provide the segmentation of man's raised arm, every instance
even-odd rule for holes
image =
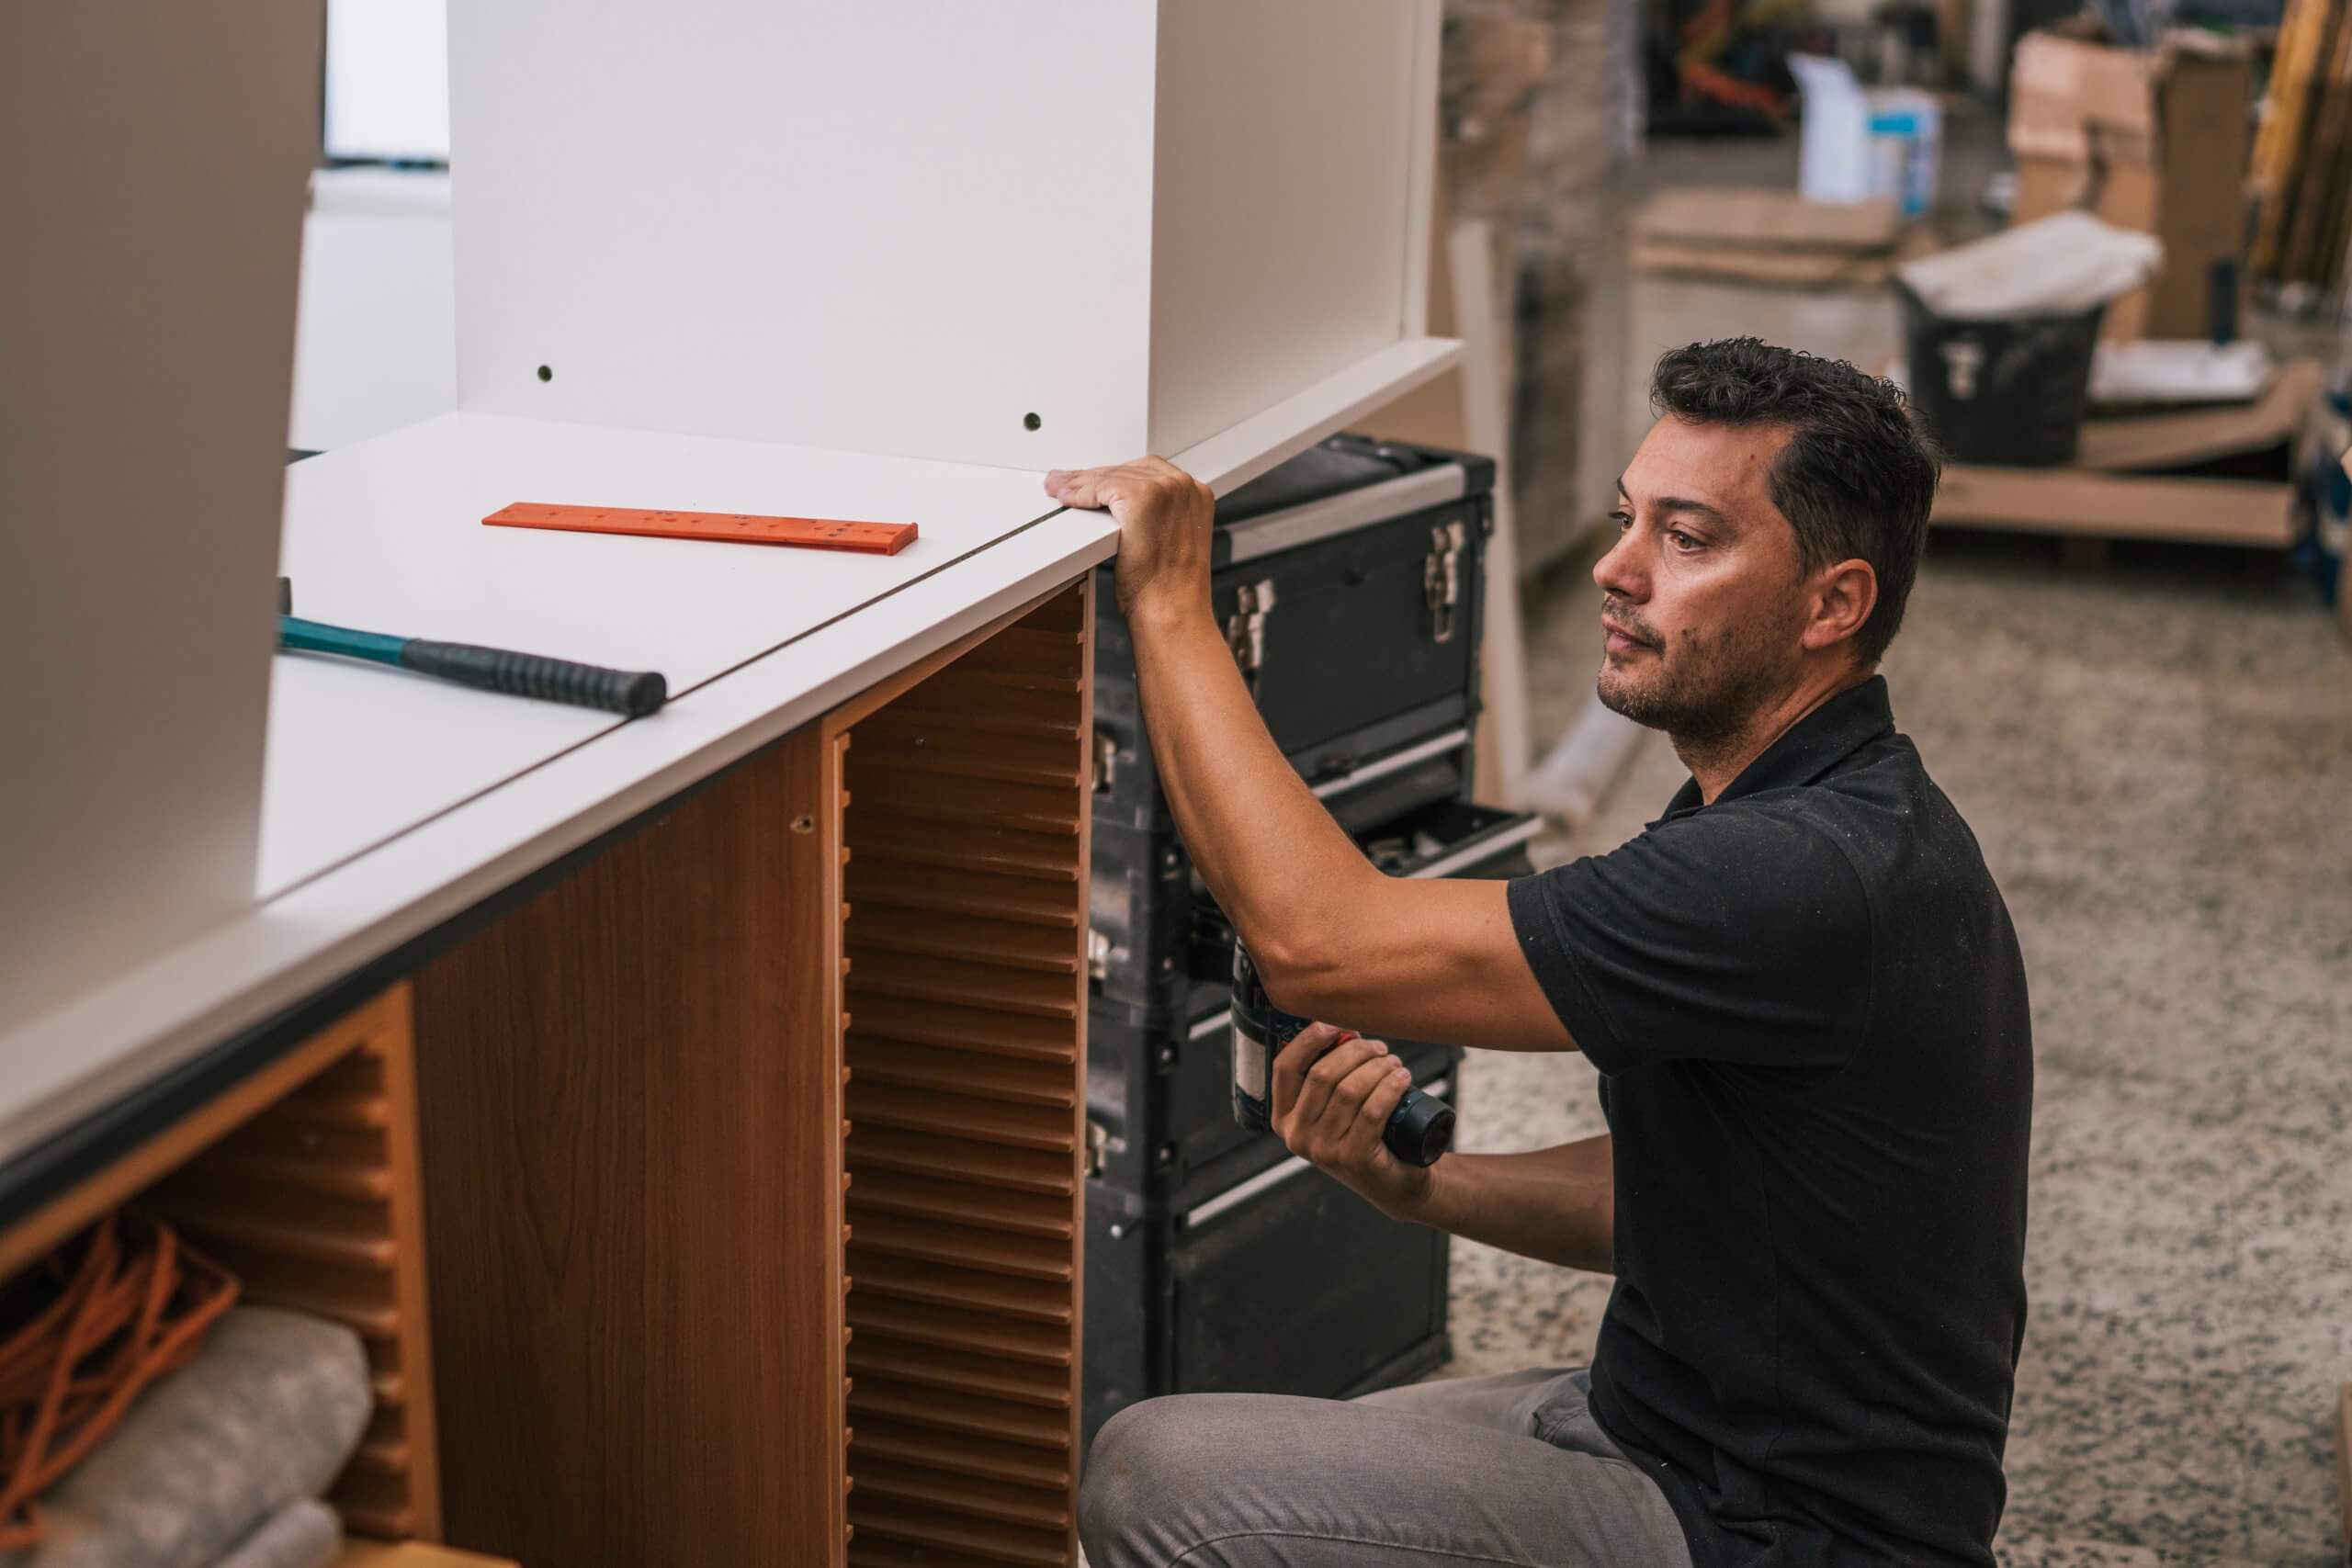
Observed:
[[[1209,598],[1213,495],[1183,472],[1155,457],[1114,468],[1048,475],[1047,492],[1068,507],[1107,507],[1122,526],[1117,593],[1133,638],[1145,724],[1170,808],[1204,881],[1250,951],[1273,1000],[1288,1011],[1340,1021],[1363,1032],[1513,1049],[1565,1050],[1575,1044],[1517,946],[1502,882],[1404,881],[1379,873],[1340,829],[1275,746],[1216,626]]]

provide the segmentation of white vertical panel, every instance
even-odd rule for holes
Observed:
[[[318,12],[309,0],[111,0],[107,4],[0,6],[0,1029],[155,955],[252,901],[303,191],[316,136]]]
[[[1396,343],[1405,333],[1407,257],[1427,246],[1426,196],[1415,228],[1415,152],[1426,157],[1423,51],[1435,9],[1411,0],[1167,0],[1160,11],[1153,257],[1151,451],[1182,450]]]
[[[466,409],[1025,468],[1115,460],[1143,446],[1148,344],[1154,8],[1143,0],[993,0],[986,5],[824,0],[468,0],[451,15],[459,404]]]
[[[305,221],[290,446],[306,450],[328,450],[453,411],[456,407],[454,315],[448,175],[438,171],[357,168],[319,171],[312,178],[312,205]]]
[[[447,162],[450,142],[446,0],[328,0],[326,16],[324,150],[331,158]]]

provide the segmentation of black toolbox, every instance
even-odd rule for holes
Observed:
[[[1278,1140],[1247,1134],[1231,1117],[1229,987],[1232,933],[1205,895],[1186,901],[1194,923],[1188,971],[1169,996],[1142,1003],[1099,996],[1090,1000],[1087,1094],[1092,1158],[1098,1176],[1155,1205],[1185,1206],[1256,1174],[1286,1156]],[[1534,816],[1442,800],[1374,831],[1369,846],[1376,864],[1396,876],[1507,878],[1529,873],[1526,846],[1541,827]],[[1409,1066],[1453,1059],[1451,1046],[1392,1040]]]
[[[1436,1229],[1391,1221],[1346,1188],[1302,1160],[1284,1156],[1279,1163],[1184,1212],[1158,1211],[1133,1193],[1097,1180],[1088,1182],[1081,1425],[1086,1446],[1110,1415],[1140,1399],[1173,1392],[1257,1392],[1341,1398],[1413,1380],[1448,1360],[1449,1237]],[[1458,1104],[1460,1085],[1447,1057],[1416,1071],[1427,1090]]]
[[[1217,502],[1211,600],[1271,734],[1302,776],[1317,785],[1452,734],[1456,743],[1424,750],[1419,760],[1430,799],[1466,789],[1471,730],[1477,716],[1483,569],[1492,525],[1492,460],[1342,435],[1304,452]],[[1099,825],[1163,829],[1170,821],[1139,713],[1131,637],[1116,605],[1112,566],[1096,571],[1095,733],[1097,787],[1092,818]]]
[[[1088,1068],[1089,1162],[1082,1418],[1087,1441],[1112,1411],[1148,1395],[1231,1388],[1340,1397],[1409,1379],[1446,1360],[1447,1237],[1386,1218],[1265,1135],[1247,1134],[1231,1118],[1229,985],[1233,938],[1177,837],[1141,724],[1131,646],[1107,567],[1098,572]],[[1302,454],[1218,502],[1212,604],[1271,733],[1293,766],[1381,870],[1415,876],[1522,874],[1536,818],[1474,805],[1468,798],[1478,702],[1480,611],[1493,468],[1487,459],[1340,436]],[[1451,1045],[1390,1041],[1424,1087],[1454,1100],[1460,1052]]]

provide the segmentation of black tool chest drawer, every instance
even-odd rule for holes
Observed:
[[[1104,1182],[1089,1182],[1086,1251],[1087,1322],[1081,1418],[1085,1443],[1121,1407],[1158,1393],[1242,1391],[1344,1397],[1416,1378],[1448,1360],[1449,1237],[1436,1229],[1391,1222],[1330,1177],[1287,1156],[1282,1162],[1184,1213],[1166,1213]],[[1458,1105],[1460,1085],[1450,1070],[1416,1073],[1421,1087]]]
[[[1227,979],[1231,969],[1230,935],[1172,826],[1136,828],[1112,822],[1094,825],[1091,862],[1091,994],[1130,1003],[1167,1007],[1180,1002],[1189,978]],[[1453,730],[1349,773],[1318,790],[1341,827],[1358,836],[1377,865],[1396,875],[1456,874],[1453,866],[1423,873],[1415,845],[1433,855],[1450,850],[1474,864],[1498,839],[1517,832],[1516,843],[1533,834],[1532,820],[1460,801],[1467,784],[1471,741],[1468,730]],[[1204,947],[1204,922],[1214,931]]]
[[[1296,457],[1218,502],[1212,596],[1216,615],[1274,739],[1304,778],[1317,784],[1453,729],[1466,732],[1476,717],[1484,557],[1492,527],[1490,460],[1340,435]],[[1137,704],[1132,640],[1116,604],[1112,567],[1096,571],[1097,643],[1095,693],[1098,823],[1159,828],[1170,821]]]
[[[1091,1008],[1087,1089],[1090,1119],[1097,1134],[1096,1173],[1102,1179],[1178,1209],[1208,1198],[1288,1157],[1278,1139],[1253,1134],[1236,1122],[1231,1111],[1230,1017],[1227,989],[1204,983],[1195,986],[1193,1017],[1176,1021],[1152,1010],[1097,1002]],[[1419,1077],[1449,1070],[1457,1054],[1449,1046],[1409,1042],[1388,1043]]]
[[[1114,1183],[1179,1206],[1201,1200],[1286,1157],[1278,1140],[1249,1134],[1231,1117],[1229,981],[1233,935],[1213,903],[1203,895],[1187,902],[1193,923],[1187,974],[1147,1002],[1098,995],[1090,1001],[1088,1099],[1098,1174]],[[1530,872],[1525,848],[1541,826],[1535,816],[1447,800],[1431,804],[1370,836],[1368,853],[1391,874],[1416,877],[1460,876],[1504,879]],[[1389,1043],[1418,1072],[1425,1063],[1452,1060],[1448,1045],[1392,1040]]]

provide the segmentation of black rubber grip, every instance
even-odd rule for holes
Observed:
[[[631,672],[560,660],[472,645],[411,639],[401,648],[401,663],[419,672],[500,693],[607,710],[639,717],[658,710],[666,700],[666,682],[658,671]]]
[[[1424,1168],[1432,1165],[1451,1148],[1456,1122],[1455,1111],[1444,1102],[1415,1088],[1408,1089],[1384,1130],[1384,1142],[1395,1156],[1407,1165]]]

